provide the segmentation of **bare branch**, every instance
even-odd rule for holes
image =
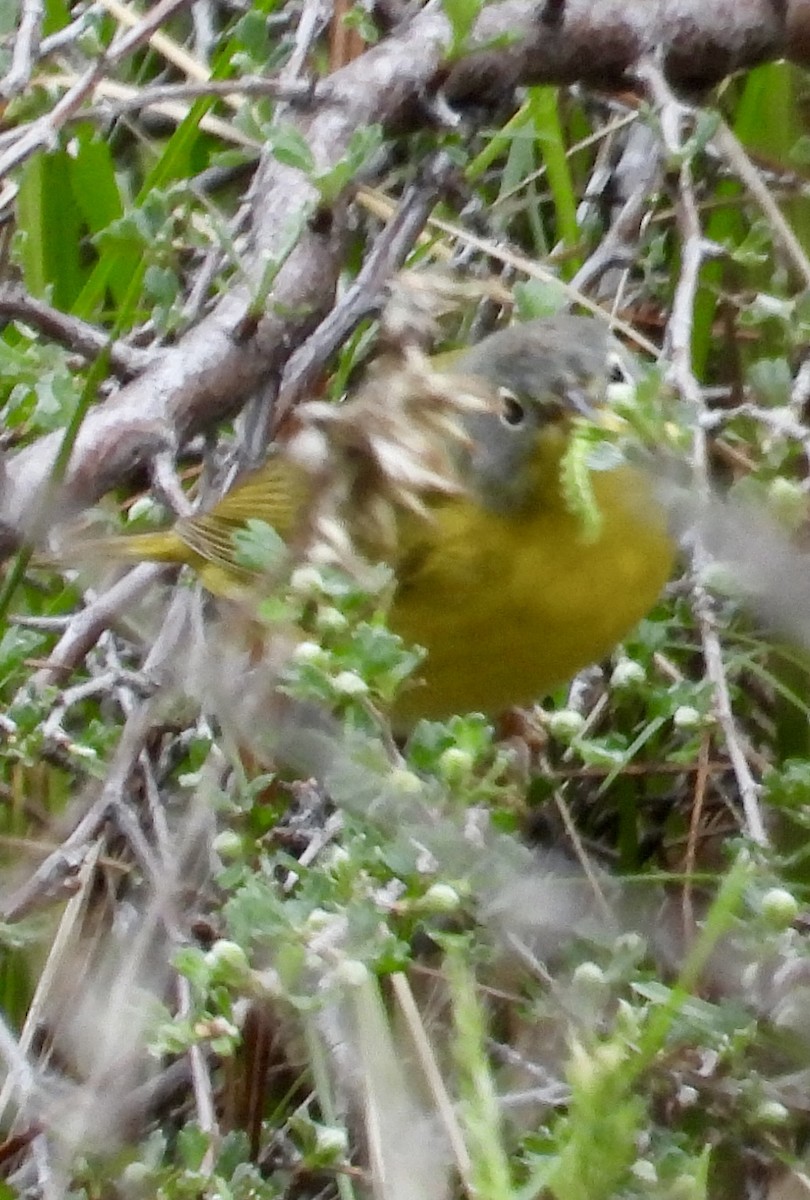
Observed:
[[[0,94],[7,98],[19,93],[26,85],[31,76],[32,66],[38,55],[44,7],[42,0],[24,0],[19,27],[15,40],[11,66],[5,77],[0,82]]]
[[[222,81],[218,80],[157,85],[132,90],[130,95],[108,100],[102,97],[99,106],[100,111],[119,113],[136,111],[181,100],[192,100],[208,96],[221,97],[270,97],[306,107],[328,96],[329,88],[328,81],[283,80],[276,78],[242,77],[235,80]],[[85,117],[89,114],[85,112],[81,115]]]
[[[703,502],[708,505],[710,496],[708,448],[701,391],[693,370],[691,357],[692,325],[700,271],[708,248],[702,234],[693,185],[691,161],[686,157],[681,165],[676,212],[681,239],[682,264],[668,329],[671,358],[670,377],[693,414],[692,451],[694,485]],[[711,599],[699,580],[709,560],[699,535],[693,549],[692,606],[699,626],[707,676],[712,685],[715,715],[723,735],[738,787],[748,836],[759,846],[768,846],[768,840],[759,799],[759,787],[751,771],[734,715],[721,645],[714,617]],[[662,75],[650,64],[645,64],[643,75],[660,108],[661,124],[667,148],[675,155],[682,146],[684,119],[692,114],[670,94]]]
[[[94,358],[108,346],[108,338],[104,333],[91,324],[76,317],[65,314],[49,305],[30,296],[23,288],[12,285],[0,286],[0,318],[23,321],[67,348],[88,358]],[[152,358],[151,353],[116,342],[110,351],[110,362],[115,372],[126,378],[130,378],[146,368]]]

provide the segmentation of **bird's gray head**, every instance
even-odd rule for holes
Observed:
[[[492,389],[492,410],[469,415],[464,421],[472,443],[468,456],[472,485],[482,502],[495,511],[514,511],[527,503],[533,479],[528,467],[535,457],[538,430],[575,412],[586,413],[603,400],[608,380],[609,333],[603,323],[591,317],[561,315],[510,327],[489,336],[466,352],[453,366],[454,372],[484,381]]]

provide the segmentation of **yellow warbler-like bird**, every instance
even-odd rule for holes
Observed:
[[[399,699],[394,720],[404,726],[421,717],[441,719],[455,712],[478,711],[493,715],[510,706],[530,703],[586,665],[605,655],[654,604],[672,567],[674,546],[647,475],[624,462],[592,472],[592,487],[600,515],[599,529],[589,532],[562,492],[561,467],[574,415],[604,399],[608,381],[608,340],[604,328],[593,318],[562,316],[514,326],[493,334],[454,360],[446,378],[475,393],[483,403],[461,416],[464,435],[450,450],[459,487],[425,492],[426,516],[400,511],[395,545],[376,548],[394,569],[397,581],[389,617],[389,626],[406,640],[428,650],[421,676]],[[300,528],[315,486],[305,469],[282,449],[207,512],[182,519],[166,531],[109,539],[104,546],[118,557],[184,563],[194,568],[210,591],[225,593],[239,577],[232,536],[251,517],[270,523],[286,541]]]

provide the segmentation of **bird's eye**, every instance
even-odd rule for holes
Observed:
[[[512,392],[505,388],[500,388],[498,394],[502,404],[500,416],[503,423],[511,427],[520,427],[526,419],[526,409]]]

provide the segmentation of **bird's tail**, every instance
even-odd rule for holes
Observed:
[[[152,532],[107,536],[90,540],[81,547],[96,559],[104,558],[121,561],[146,561],[184,563],[188,557],[183,543],[170,529]]]
[[[108,535],[83,537],[78,534],[70,538],[67,545],[62,545],[56,553],[36,553],[34,562],[37,566],[63,570],[66,566],[87,565],[104,565],[119,562],[150,562],[183,564],[190,561],[189,550],[171,529],[137,534]]]

